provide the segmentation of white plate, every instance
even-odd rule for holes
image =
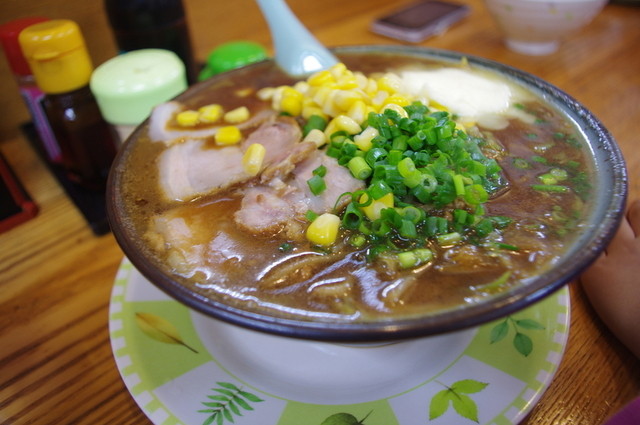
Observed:
[[[113,353],[122,378],[136,402],[154,424],[320,425],[333,415],[332,425],[377,425],[516,424],[523,419],[549,385],[563,355],[569,328],[569,294],[566,288],[531,307],[503,319],[461,332],[391,344],[345,345],[297,340],[254,332],[205,317],[170,298],[150,283],[124,259],[113,287],[110,309],[110,334]]]

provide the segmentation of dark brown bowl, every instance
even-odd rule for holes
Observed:
[[[141,239],[126,218],[121,183],[126,169],[125,160],[132,147],[145,129],[146,123],[137,129],[120,151],[111,170],[108,187],[108,215],[112,230],[123,251],[137,269],[150,281],[175,299],[208,316],[255,330],[291,337],[331,341],[372,341],[393,340],[444,333],[478,325],[508,315],[544,298],[575,278],[598,257],[615,233],[623,214],[627,193],[627,174],[623,157],[613,137],[595,116],[581,104],[558,88],[534,76],[514,68],[485,59],[453,52],[415,47],[389,46],[357,46],[334,49],[337,55],[359,53],[401,54],[420,59],[435,60],[450,64],[459,63],[464,56],[472,67],[496,72],[536,94],[578,127],[588,142],[588,148],[595,170],[592,207],[585,221],[584,232],[577,236],[562,258],[541,274],[500,294],[477,303],[411,318],[365,322],[319,322],[277,317],[240,309],[195,292],[158,267],[157,260],[148,255],[141,243]],[[183,100],[195,97],[227,75],[223,74],[192,87],[176,99]],[[251,66],[273,66],[268,60]]]

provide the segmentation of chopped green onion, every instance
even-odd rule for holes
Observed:
[[[402,220],[398,232],[402,238],[413,239],[417,237],[417,233],[415,225],[411,220]]]
[[[481,219],[474,227],[476,233],[479,237],[483,238],[490,234],[494,229],[494,223],[489,219],[484,218],[486,219]]]
[[[465,189],[464,182],[462,176],[463,175],[457,174],[453,176],[453,181],[455,189],[456,194],[457,196],[461,196],[465,195]]]
[[[317,196],[317,195],[321,194],[325,189],[326,191],[326,184],[323,178],[318,175],[313,175],[307,182],[308,185],[312,194]]]
[[[407,187],[412,188],[413,188],[421,184],[423,180],[423,175],[420,171],[416,170],[404,177],[403,182]]]
[[[311,115],[307,121],[303,128],[303,136],[305,136],[314,129],[324,131],[328,122],[321,116],[317,115]]]
[[[343,226],[348,229],[359,229],[360,225],[363,220],[363,214],[360,209],[353,203],[349,203],[343,214],[342,221]]]
[[[403,151],[399,150],[390,150],[388,153],[387,159],[390,165],[397,165],[403,158]]]
[[[397,254],[397,256],[400,266],[405,269],[415,267],[426,263],[430,261],[433,257],[432,251],[426,248],[422,248],[411,251],[407,251]]]
[[[557,183],[558,181],[554,176],[548,173],[538,176],[538,178],[542,183],[544,185],[553,185]]]
[[[559,168],[554,168],[549,171],[550,175],[554,177],[557,181],[562,181],[568,178],[568,174],[566,170]]]
[[[437,236],[436,239],[439,245],[443,246],[447,246],[454,245],[459,242],[461,241],[462,237],[460,233],[456,232],[450,232],[452,233],[442,234]]]
[[[483,290],[484,289],[488,289],[497,288],[503,285],[507,282],[510,277],[512,273],[513,272],[509,270],[507,271],[506,271],[497,278],[494,280],[486,284],[482,285]]]
[[[403,136],[396,137],[393,141],[391,149],[393,150],[397,150],[402,152],[406,150],[407,148],[407,141],[408,137],[403,135]]]
[[[377,180],[370,185],[368,191],[371,196],[375,199],[380,199],[385,195],[392,192],[391,187],[383,180]]]
[[[350,159],[347,165],[353,176],[358,179],[363,180],[369,177],[372,173],[372,169],[367,163],[364,158],[356,156]]]
[[[290,243],[284,243],[280,245],[278,249],[281,252],[288,252],[292,250],[293,249],[293,245]]]
[[[513,166],[519,169],[525,169],[530,168],[530,165],[526,159],[520,158],[513,158],[512,160]]]
[[[305,213],[305,218],[310,222],[312,222],[320,215],[311,210],[309,210]]]
[[[536,190],[538,191],[547,192],[556,192],[561,193],[568,192],[569,188],[567,186],[548,184],[543,184],[539,185],[532,185],[531,187]]]
[[[513,251],[519,251],[519,248],[516,246],[504,243],[503,243],[498,242],[494,245],[498,248]]]
[[[402,177],[406,177],[410,174],[416,171],[416,168],[414,163],[412,159],[408,157],[406,157],[400,161],[397,166],[398,171]]]
[[[312,174],[315,175],[322,177],[325,177],[327,170],[325,166],[323,164],[312,171]]]
[[[357,248],[359,248],[363,246],[366,242],[366,238],[361,234],[356,234],[351,236],[348,240],[349,244]]]
[[[403,208],[401,212],[403,219],[409,220],[416,224],[420,222],[424,218],[425,214],[424,210],[423,210],[412,205],[410,205]]]
[[[466,187],[464,195],[464,198],[467,203],[471,205],[476,205],[481,204],[487,202],[489,196],[483,186],[479,184],[474,184]]]

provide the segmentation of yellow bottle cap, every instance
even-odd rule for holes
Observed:
[[[19,41],[24,55],[31,69],[37,84],[42,91],[49,94],[55,94],[67,92],[83,87],[89,83],[93,67],[81,31],[75,22],[68,20],[53,20],[35,24],[24,29],[19,36]]]

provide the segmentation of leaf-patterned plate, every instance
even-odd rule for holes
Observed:
[[[345,345],[297,340],[250,331],[205,317],[170,298],[142,277],[125,258],[117,275],[111,296],[109,325],[112,350],[120,373],[129,392],[154,425],[234,424],[239,425],[460,425],[477,423],[491,425],[518,424],[531,409],[552,380],[563,354],[569,330],[569,294],[566,288],[531,307],[500,320],[472,329],[445,335],[389,344]]]

